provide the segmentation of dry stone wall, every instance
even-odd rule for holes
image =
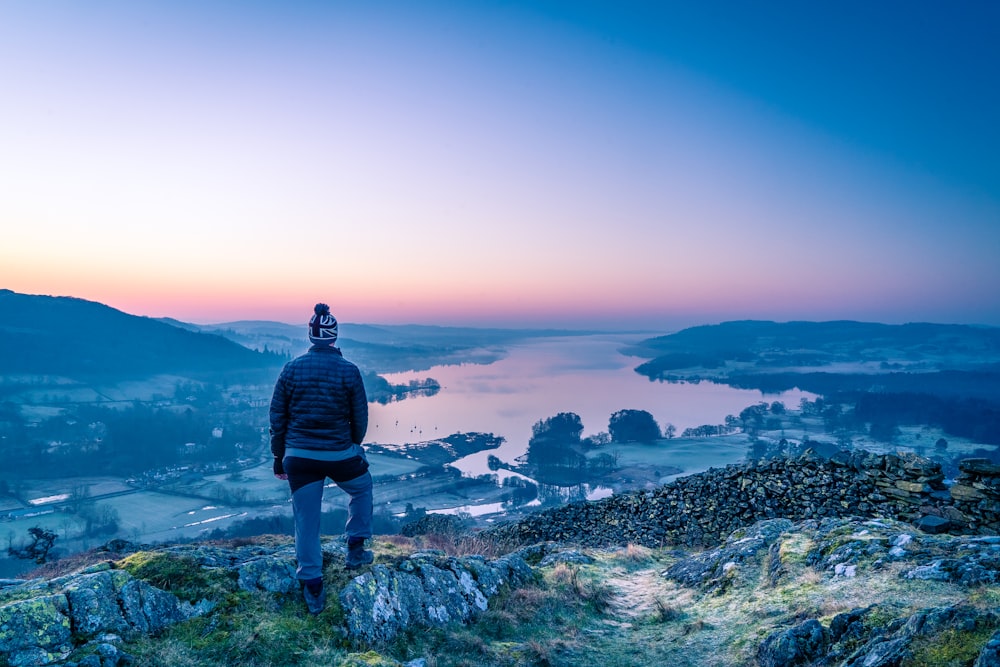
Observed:
[[[960,464],[961,475],[948,486],[938,464],[913,454],[876,455],[865,452],[842,452],[828,459],[809,452],[795,459],[766,459],[743,465],[732,465],[681,478],[656,489],[622,494],[597,501],[571,504],[485,531],[484,536],[510,542],[564,541],[594,546],[632,543],[652,547],[671,545],[715,546],[733,531],[766,519],[783,518],[801,520],[834,517],[886,517],[910,522],[926,532],[949,532],[957,534],[1000,534],[1000,467],[984,459],[968,459]]]

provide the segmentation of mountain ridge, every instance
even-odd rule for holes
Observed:
[[[74,297],[18,294],[10,290],[0,290],[0,374],[46,374],[78,378],[125,378],[165,373],[211,373],[268,369],[278,367],[284,361],[283,357],[253,351],[217,335],[191,331],[143,316],[131,315],[106,305]]]

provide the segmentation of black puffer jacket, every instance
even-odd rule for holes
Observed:
[[[366,434],[368,419],[368,403],[360,372],[354,364],[344,359],[339,349],[329,346],[313,346],[307,353],[287,363],[280,374],[275,386],[270,405],[271,450],[275,458],[275,472],[281,472],[280,463],[287,447],[316,450],[346,450],[354,444],[361,444]]]

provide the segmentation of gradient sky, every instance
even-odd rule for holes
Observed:
[[[851,1],[827,2],[533,2],[509,1],[145,2],[10,0],[0,3],[0,286],[23,293],[81,296],[137,314],[207,323],[246,319],[303,322],[320,299],[344,322],[663,328],[744,318],[1000,323],[1000,2]]]

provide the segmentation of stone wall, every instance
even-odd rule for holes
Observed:
[[[617,495],[598,501],[571,504],[486,530],[482,536],[508,542],[564,541],[594,546],[632,543],[652,547],[669,545],[714,546],[733,531],[763,519],[782,518],[800,520],[830,517],[884,517],[907,521],[926,531],[1000,535],[1000,467],[983,459],[968,459],[960,464],[961,474],[950,487],[945,485],[939,464],[915,455],[876,455],[865,452],[842,452],[827,460],[809,452],[798,458],[761,460],[745,465],[732,465],[681,478],[656,489]]]

